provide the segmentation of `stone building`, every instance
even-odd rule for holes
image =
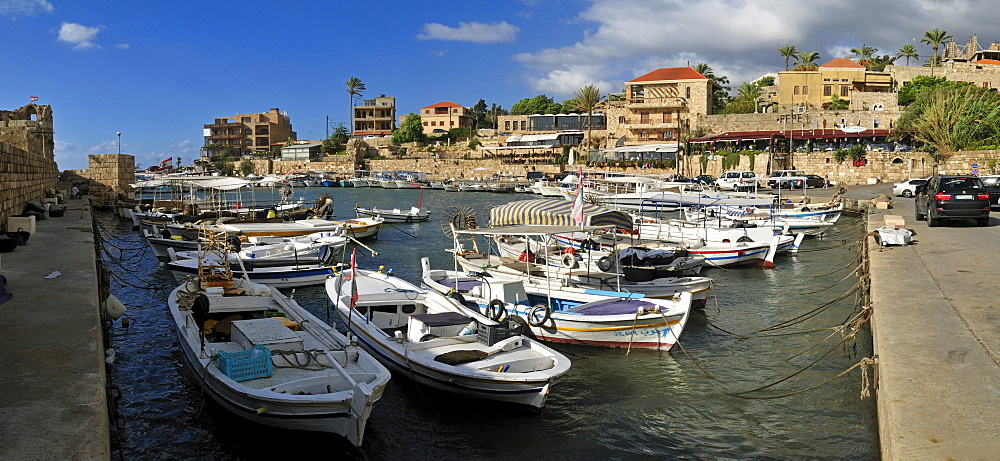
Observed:
[[[689,128],[693,120],[712,113],[714,83],[691,67],[660,68],[626,82],[624,97],[609,101],[608,137],[614,140],[608,145],[621,146],[669,143],[677,143],[685,130]],[[611,116],[617,109],[618,113]]]
[[[420,109],[420,115],[424,134],[429,136],[442,134],[453,128],[470,128],[474,125],[475,119],[472,114],[472,109],[452,102],[443,102],[424,107]]]
[[[238,155],[269,152],[272,145],[286,142],[297,138],[297,134],[293,131],[289,116],[285,113],[281,113],[278,108],[271,108],[269,112],[250,114],[237,114],[232,117],[224,117],[216,118],[213,123],[204,125],[204,144],[201,150],[201,160],[209,160],[219,157],[228,152]]]
[[[362,105],[354,106],[354,125],[352,132],[352,137],[377,136],[389,136],[396,128],[396,115],[395,98],[386,96],[383,94],[371,99],[362,100]]]
[[[833,101],[834,96],[842,100],[851,101],[855,92],[876,93],[888,93],[893,90],[891,73],[869,71],[862,65],[846,58],[835,58],[819,66],[815,71],[787,71],[779,72],[778,85],[778,112],[803,112],[807,110],[823,109]]]
[[[54,148],[52,114],[51,106],[45,105],[28,104],[12,111],[0,111],[0,142],[4,142],[33,153],[38,153],[49,159],[54,159]]]

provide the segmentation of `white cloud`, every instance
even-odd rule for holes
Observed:
[[[4,15],[12,17],[23,16],[35,16],[40,12],[51,13],[54,9],[52,4],[45,0],[0,0],[0,15]]]
[[[866,44],[878,49],[877,55],[894,55],[902,45],[916,42],[922,54],[929,54],[929,46],[918,44],[925,31],[935,28],[945,29],[963,45],[971,35],[979,33],[980,44],[1000,40],[1000,36],[990,36],[1000,18],[1000,11],[987,0],[902,0],[875,3],[864,0],[843,0],[839,2],[807,2],[784,0],[594,0],[572,20],[583,26],[579,35],[568,44],[515,55],[514,59],[527,69],[534,89],[569,96],[578,86],[560,81],[565,78],[573,82],[615,82],[614,91],[619,91],[625,81],[658,68],[708,63],[718,75],[727,75],[733,87],[766,73],[784,70],[784,59],[776,49],[791,44],[801,51],[819,51],[821,64],[833,58],[851,56],[850,49]]]
[[[423,33],[416,35],[419,40],[434,40],[461,41],[479,43],[513,42],[521,29],[506,22],[488,24],[476,22],[466,23],[462,22],[458,27],[449,27],[441,24],[433,23],[424,24]]]
[[[121,50],[125,50],[130,49],[130,44],[118,43],[113,46],[117,49]]]
[[[83,50],[93,48],[100,48],[99,44],[93,43],[103,26],[89,27],[80,24],[63,22],[58,32],[58,39],[61,41],[74,44],[73,50]]]

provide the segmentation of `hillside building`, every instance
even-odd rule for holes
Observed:
[[[232,117],[224,117],[216,118],[213,123],[204,125],[204,144],[201,150],[202,159],[207,160],[218,158],[227,153],[238,155],[269,152],[272,145],[284,143],[290,140],[296,140],[297,134],[293,131],[289,116],[285,113],[281,113],[278,108],[271,108],[268,112],[249,114],[237,114]]]
[[[362,104],[354,107],[354,125],[352,131],[352,137],[377,136],[389,136],[396,128],[396,112],[395,97],[388,97],[383,94],[371,99],[362,100]]]
[[[420,109],[420,115],[423,128],[423,134],[431,136],[436,136],[447,132],[453,128],[470,128],[474,125],[475,121],[471,108],[462,106],[452,102],[443,102],[424,107]]]

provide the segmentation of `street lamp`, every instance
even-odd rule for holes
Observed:
[[[116,133],[118,137],[118,153],[120,156],[121,152],[121,135],[122,133],[120,131]]]

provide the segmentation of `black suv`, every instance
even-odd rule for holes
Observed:
[[[915,202],[915,219],[920,220],[927,220],[930,227],[938,226],[943,219],[975,219],[979,226],[987,226],[989,221],[990,205],[989,195],[983,183],[978,177],[959,175],[936,175],[931,177],[925,185],[918,186]]]

